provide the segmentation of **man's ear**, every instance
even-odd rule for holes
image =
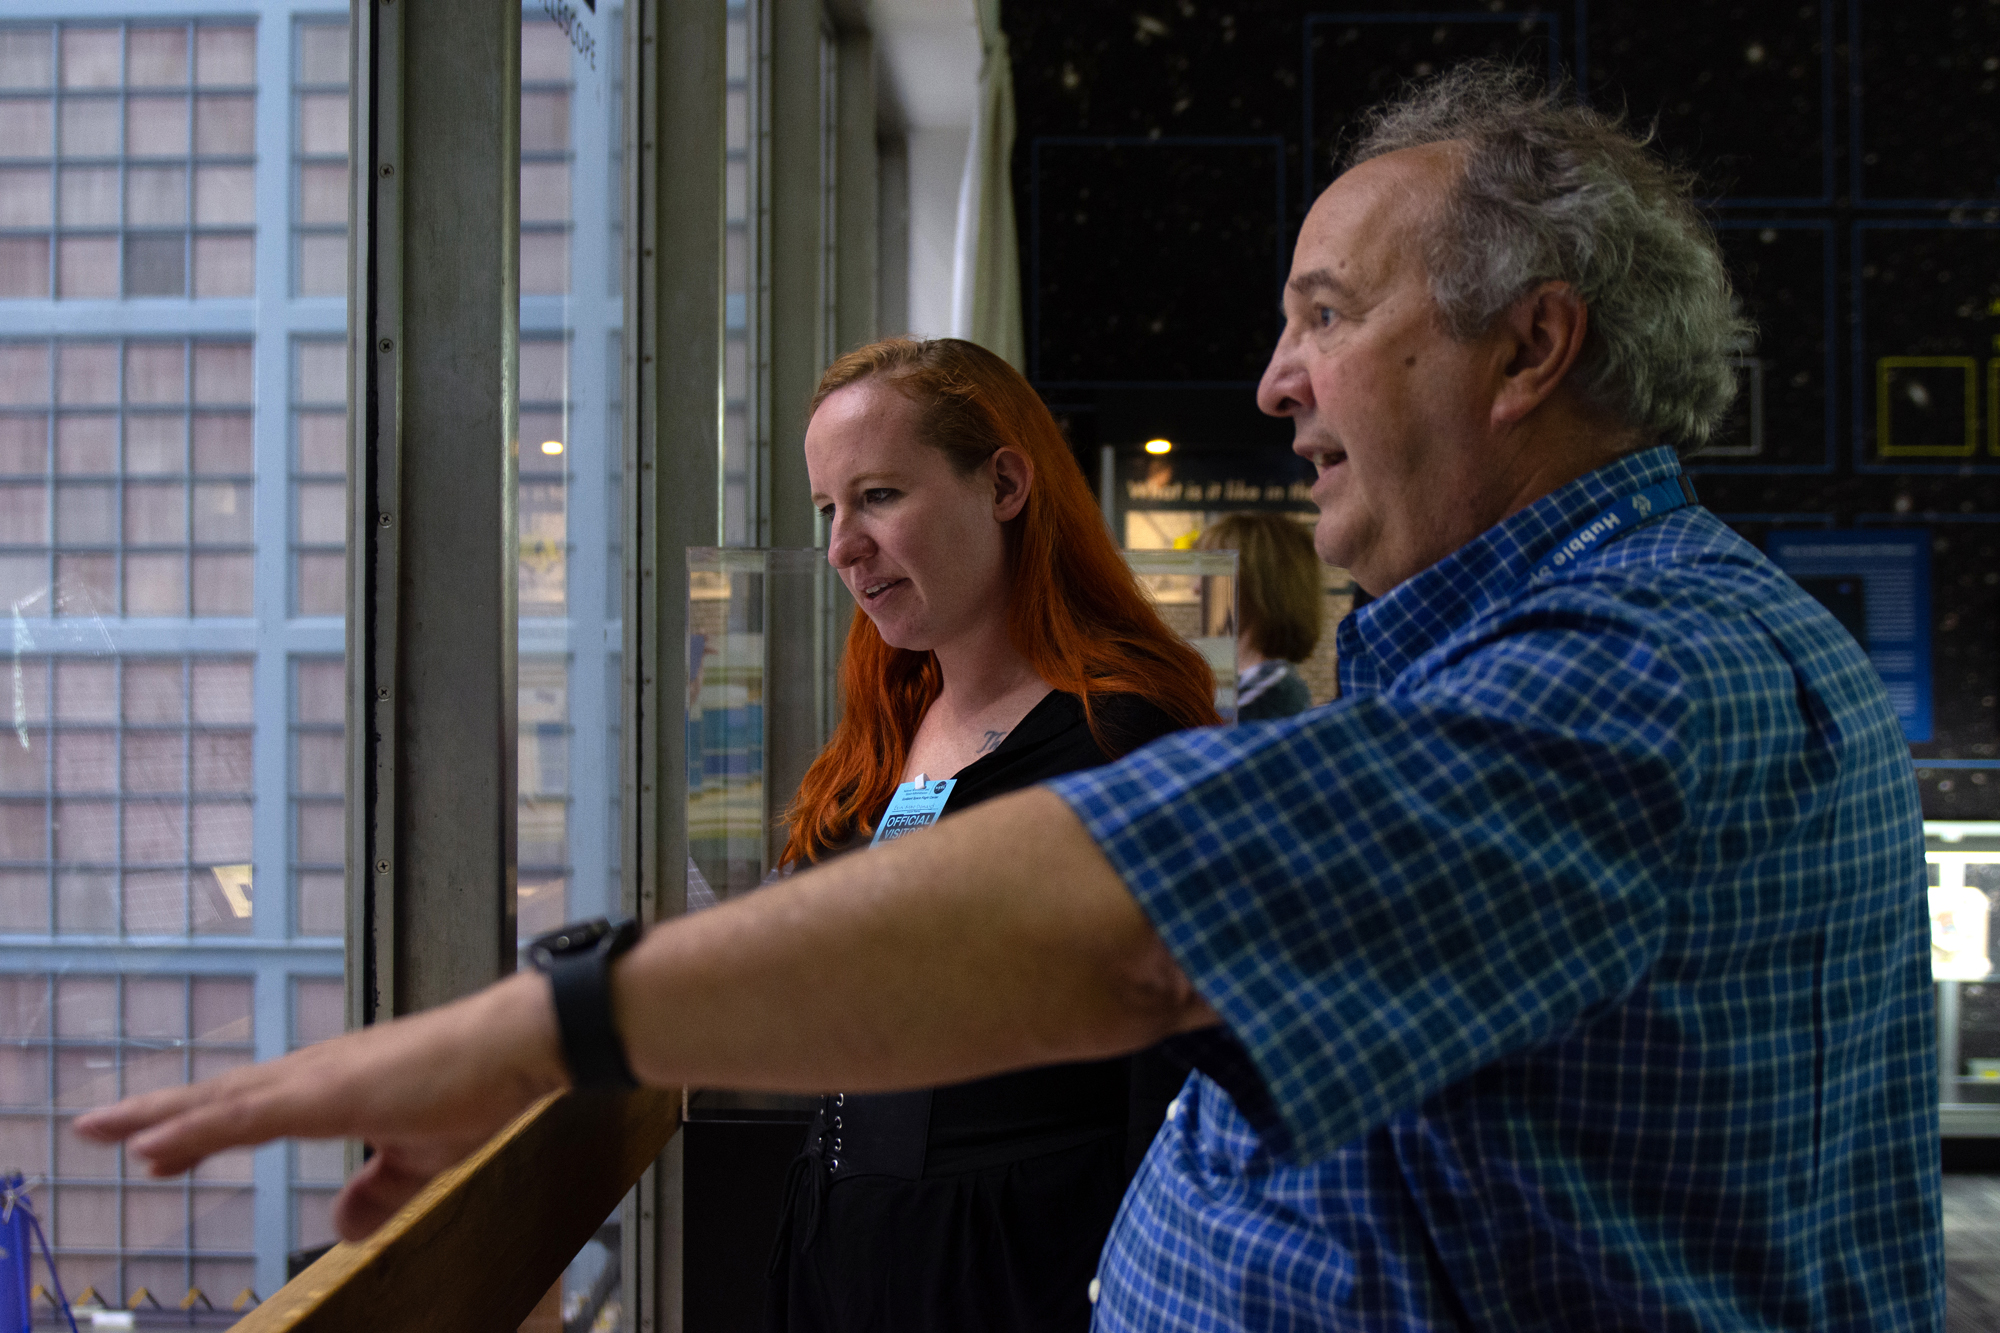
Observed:
[[[1501,336],[1502,354],[1506,357],[1492,411],[1495,424],[1514,425],[1529,415],[1554,394],[1579,358],[1588,330],[1588,310],[1573,285],[1551,280],[1523,296],[1497,319],[1495,332]]]
[[[993,471],[996,521],[1004,523],[1021,513],[1033,483],[1034,467],[1025,454],[1012,447],[1001,447],[987,460]]]

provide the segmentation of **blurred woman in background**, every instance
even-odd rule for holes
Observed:
[[[785,864],[811,864],[1009,791],[1112,759],[1170,730],[1216,722],[1213,672],[1155,613],[1109,537],[1084,478],[1052,417],[1027,381],[998,357],[968,342],[895,340],[874,344],[837,360],[818,387],[805,444],[814,502],[829,524],[828,557],[858,605],[841,666],[843,717],[791,806]],[[1166,1101],[1133,1093],[1161,1082],[1140,1056],[1035,1069],[927,1091],[825,1097],[788,1178],[785,1209],[771,1262],[766,1327],[791,1333],[843,1330],[1085,1330],[1090,1320],[1087,1288],[1127,1179],[1127,1139],[1150,1140]]]
[[[1196,548],[1237,550],[1239,558],[1236,586],[1237,642],[1237,719],[1245,722],[1280,718],[1300,712],[1313,705],[1308,687],[1294,666],[1310,657],[1321,638],[1323,605],[1321,567],[1308,529],[1284,514],[1272,512],[1229,513],[1201,533]]]

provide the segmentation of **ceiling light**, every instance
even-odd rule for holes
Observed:
[[[1148,454],[1157,455],[1164,455],[1170,452],[1173,446],[1170,440],[1162,438],[1156,438],[1145,443],[1144,448]]]
[[[549,440],[542,443],[541,450],[543,454],[551,456],[561,455],[565,449],[562,442],[558,440]]]

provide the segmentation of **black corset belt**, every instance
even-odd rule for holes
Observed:
[[[832,1094],[824,1097],[806,1138],[805,1150],[824,1174],[842,1179],[860,1175],[885,1175],[912,1181],[922,1179],[933,1093],[929,1089],[885,1094]]]
[[[792,1161],[786,1181],[787,1211],[802,1230],[801,1248],[809,1247],[817,1236],[825,1195],[833,1179],[880,1174],[910,1181],[922,1179],[932,1096],[930,1090],[885,1094],[831,1094],[824,1096],[808,1132],[802,1153]],[[772,1257],[774,1275],[782,1256],[782,1245]]]

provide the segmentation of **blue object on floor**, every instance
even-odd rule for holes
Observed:
[[[0,1176],[0,1333],[30,1333],[33,1313],[31,1301],[33,1242],[39,1244],[62,1311],[73,1333],[77,1333],[74,1317],[60,1283],[45,1236],[31,1207],[24,1176],[17,1172]]]

